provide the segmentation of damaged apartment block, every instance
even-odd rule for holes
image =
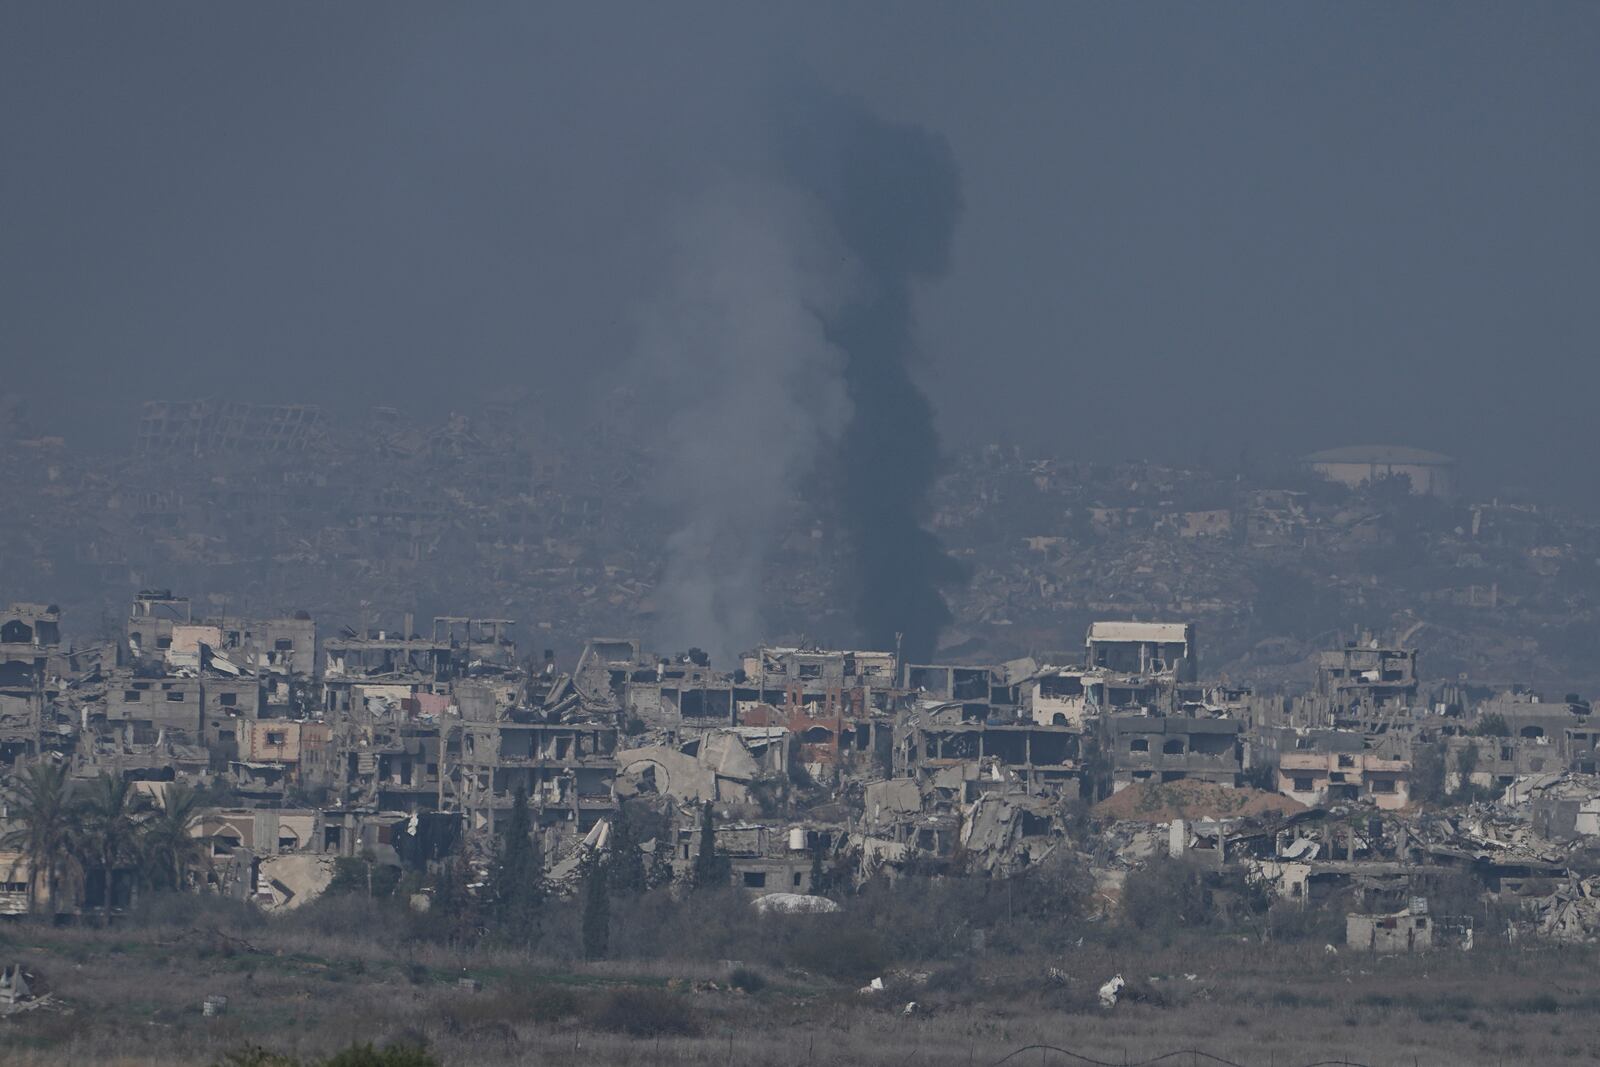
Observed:
[[[1069,727],[962,722],[954,708],[908,711],[895,731],[894,774],[916,779],[922,787],[948,794],[955,803],[971,803],[989,787],[1007,782],[1016,783],[1025,793],[1074,797],[1079,791],[1081,733]]]
[[[1416,706],[1419,688],[1416,650],[1397,647],[1384,647],[1369,635],[1338,650],[1324,651],[1318,657],[1317,690],[1304,699],[1300,719],[1305,725],[1329,725],[1346,729],[1376,729],[1383,720]]]
[[[59,610],[54,606],[21,603],[8,606],[0,617],[0,762],[12,767],[18,760],[34,758],[46,748],[46,712],[47,702],[55,700],[63,670]]]
[[[487,720],[464,716],[459,728],[459,762],[452,776],[456,778],[455,802],[465,814],[470,833],[492,835],[502,831],[518,791],[523,791],[536,811],[539,826],[564,826],[567,830],[586,833],[617,808],[612,784],[617,772],[617,730],[614,723],[545,721],[537,710],[512,709]]]
[[[830,781],[876,762],[886,761],[894,714],[903,694],[894,683],[893,655],[887,653],[763,647],[745,655],[740,668],[730,673],[714,670],[708,662],[691,653],[671,658],[644,654],[635,640],[594,640],[586,647],[573,680],[586,699],[619,701],[636,732],[654,731],[658,743],[680,747],[694,744],[710,732],[736,730],[764,748],[771,730],[782,731],[809,774]]]
[[[1194,624],[1188,623],[1131,622],[1095,622],[1090,626],[1086,639],[1086,665],[1131,675],[1165,677],[1175,681],[1192,682],[1197,676],[1197,660]]]
[[[1114,789],[1145,782],[1199,781],[1238,787],[1243,771],[1243,724],[1240,720],[1123,714],[1111,714],[1101,720],[1102,749],[1110,758]]]

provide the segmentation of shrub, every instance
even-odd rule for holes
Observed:
[[[1210,919],[1210,903],[1202,872],[1186,863],[1168,858],[1160,858],[1128,876],[1123,889],[1122,904],[1124,922],[1135,929],[1170,939],[1177,929],[1205,926]]]
[[[746,967],[740,967],[733,970],[730,976],[730,983],[734,988],[750,994],[758,993],[766,987],[767,981],[764,975],[757,971]]]
[[[1532,1014],[1554,1014],[1560,1011],[1560,1002],[1550,994],[1547,993],[1513,1001],[1507,1005],[1513,1013]]]
[[[1290,901],[1280,901],[1272,904],[1267,912],[1267,928],[1272,940],[1286,942],[1310,942],[1322,944],[1342,944],[1345,936],[1343,915],[1331,908],[1306,906]]]
[[[299,1061],[291,1057],[271,1052],[259,1046],[248,1046],[226,1052],[213,1067],[300,1067]]]
[[[520,1008],[523,1019],[535,1022],[555,1022],[578,1015],[582,1006],[579,997],[571,989],[556,985],[539,985],[527,990],[522,996]]]
[[[446,1028],[454,1033],[476,1032],[487,1026],[504,1023],[551,1023],[579,1015],[583,1007],[579,996],[569,988],[551,983],[527,986],[507,986],[488,993],[453,997],[440,1009]]]
[[[353,1045],[329,1058],[304,1065],[304,1067],[438,1067],[438,1061],[419,1046],[393,1045],[379,1050],[370,1044],[359,1046]],[[301,1061],[293,1057],[273,1052],[259,1046],[247,1046],[224,1054],[215,1067],[302,1067]]]
[[[1093,877],[1076,855],[1059,847],[1049,858],[1012,879],[1005,887],[1008,899],[1007,915],[1019,920],[1034,940],[1041,931],[1064,928],[1086,916],[1093,898],[1094,888]]]
[[[321,1067],[438,1067],[438,1061],[418,1046],[395,1045],[379,1050],[368,1044],[363,1046],[352,1046],[322,1062]]]
[[[681,998],[660,989],[627,988],[614,991],[599,1001],[589,1020],[596,1029],[638,1037],[679,1036],[697,1036],[701,1031],[700,1024],[690,1005]]]
[[[172,926],[184,928],[215,928],[235,933],[263,928],[269,921],[261,909],[251,903],[212,894],[183,893],[172,891],[141,891],[126,918],[128,925],[137,928]]]
[[[1169,997],[1148,980],[1135,978],[1125,984],[1119,1000],[1131,1003],[1142,1003],[1157,1007],[1165,1007],[1169,1005]]]
[[[876,880],[851,902],[846,916],[819,916],[814,923],[860,922],[876,933],[877,937],[863,948],[872,950],[877,957],[871,965],[880,969],[892,959],[938,960],[964,956],[972,946],[974,929],[990,926],[1016,911],[1012,897],[1018,888],[980,877],[904,876],[891,885]],[[807,967],[825,973],[821,967]],[[858,975],[869,979],[874,974]]]
[[[931,973],[925,987],[930,992],[959,993],[969,992],[977,987],[978,983],[971,964],[958,964],[939,968]]]
[[[1511,736],[1511,731],[1503,715],[1497,712],[1492,712],[1482,716],[1474,726],[1468,731],[1469,735],[1483,737],[1498,737],[1503,738]]]
[[[1446,771],[1444,754],[1438,744],[1421,744],[1413,746],[1412,795],[1414,799],[1431,804],[1443,803],[1446,799],[1445,784]]]
[[[669,890],[657,889],[632,898],[627,908],[612,911],[610,940],[617,957],[715,960],[730,959],[775,963],[782,959],[773,932],[781,939],[781,923],[766,920],[741,892],[730,888],[721,890],[705,890],[674,900]],[[546,936],[554,933],[558,924],[553,918]],[[580,925],[574,916],[573,927]]]
[[[274,929],[284,932],[295,932],[319,938],[348,940],[354,938],[364,943],[384,943],[404,935],[410,928],[407,922],[410,913],[402,910],[405,905],[393,900],[370,900],[363,895],[331,895],[325,894],[305,905],[272,918]]]
[[[340,857],[334,861],[334,875],[325,892],[329,895],[353,895],[385,900],[392,895],[400,879],[400,868],[377,864],[367,855],[360,857]]]
[[[889,962],[890,958],[882,939],[876,932],[842,915],[811,916],[808,934],[796,938],[788,954],[795,964],[807,970],[836,980],[860,983],[881,975]]]

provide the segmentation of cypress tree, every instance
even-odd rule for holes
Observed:
[[[582,939],[586,958],[592,960],[605,958],[608,950],[609,936],[609,883],[608,864],[603,862],[597,857],[591,863],[585,886],[585,895],[582,922]]]
[[[533,835],[526,791],[518,787],[506,833],[499,847],[499,860],[495,867],[491,896],[497,932],[505,940],[519,944],[528,944],[536,936],[543,899],[543,861],[537,840]]]
[[[700,845],[693,870],[694,888],[698,890],[725,887],[729,879],[730,867],[726,856],[719,854],[716,845],[715,820],[712,804],[708,799],[703,805]]]
[[[826,895],[829,889],[828,880],[823,861],[823,849],[820,842],[811,849],[811,863],[809,892],[814,895]]]
[[[647,888],[645,865],[635,829],[624,808],[613,823],[609,846],[609,858],[606,865],[610,891],[622,895],[641,893]]]
[[[459,848],[446,858],[436,879],[434,892],[428,913],[428,925],[436,935],[451,944],[462,945],[471,944],[479,935],[481,920],[478,903],[469,887],[471,867]]]
[[[676,873],[672,861],[672,846],[670,841],[659,835],[654,842],[654,848],[646,872],[646,889],[654,889],[670,886],[675,879]]]

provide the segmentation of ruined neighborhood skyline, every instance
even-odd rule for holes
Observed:
[[[1086,1063],[1463,1065],[1600,1061],[1600,497],[1592,465],[1600,263],[1600,6],[1567,2],[1262,4],[648,3],[14,3],[0,9],[0,1049],[31,1067],[447,1067]]]
[[[929,393],[943,438],[958,448],[1004,438],[1041,454],[1172,463],[1204,451],[1216,462],[1370,442],[1416,445],[1463,458],[1488,489],[1521,485],[1543,500],[1594,504],[1593,478],[1564,458],[1584,436],[1596,384],[1588,281],[1595,272],[1595,18],[1583,5],[1231,5],[1202,12],[1023,4],[1000,19],[953,4],[810,5],[798,12],[721,5],[573,7],[535,13],[498,5],[289,6],[272,14],[169,4],[140,12],[22,4],[7,12],[0,57],[8,89],[0,130],[15,149],[0,182],[8,251],[0,263],[0,337],[14,390],[35,397],[69,439],[117,448],[133,427],[123,400],[237,393],[358,415],[375,402],[438,418],[508,384],[561,397],[549,409],[588,421],[638,349],[638,321],[671,258],[670,227],[706,190],[769,165],[774,105],[795,70],[881,116],[943,136],[961,170],[965,209],[944,278],[919,282],[916,378]]]

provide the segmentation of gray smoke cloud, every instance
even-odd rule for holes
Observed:
[[[929,659],[951,615],[941,589],[965,579],[965,573],[926,526],[930,495],[943,458],[932,406],[912,371],[920,356],[913,287],[942,277],[948,269],[951,243],[963,205],[959,171],[945,138],[914,124],[882,118],[857,99],[805,86],[783,97],[778,146],[787,173],[823,206],[840,240],[861,267],[865,282],[827,320],[827,336],[845,352],[844,379],[854,410],[832,459],[833,493],[841,523],[851,546],[850,592],[861,637],[873,648],[898,648],[910,663]]]
[[[914,125],[881,119],[862,104],[801,79],[784,84],[768,114],[762,180],[725,184],[697,201],[677,222],[665,284],[646,314],[641,347],[651,410],[664,412],[659,490],[677,525],[667,544],[657,637],[667,648],[699,643],[721,664],[762,637],[762,567],[802,483],[814,472],[848,544],[850,568],[838,597],[852,607],[859,639],[876,648],[901,648],[912,660],[930,656],[950,615],[940,590],[963,574],[925,525],[928,495],[938,470],[941,452],[931,406],[912,374],[917,349],[912,287],[943,275],[962,202],[954,159],[943,139]]]
[[[661,413],[660,442],[656,490],[677,525],[665,544],[665,572],[659,592],[657,640],[666,649],[700,645],[721,665],[763,638],[762,568],[802,480],[843,433],[852,411],[843,382],[844,353],[829,340],[825,324],[847,301],[860,273],[814,200],[770,180],[723,183],[688,206],[670,229],[668,266],[662,289],[642,313],[639,359],[647,392],[644,410]]]

